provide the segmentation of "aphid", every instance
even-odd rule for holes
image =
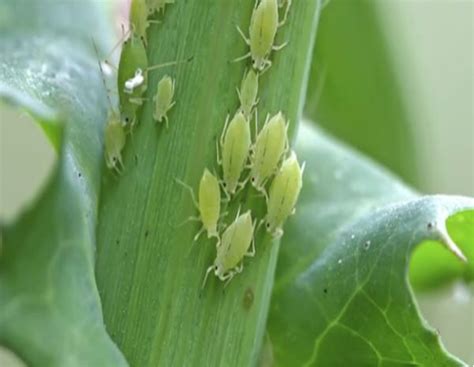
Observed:
[[[194,237],[194,241],[196,241],[202,233],[203,231],[207,231],[208,238],[215,237],[219,239],[217,228],[217,224],[220,217],[220,190],[217,178],[207,169],[205,169],[200,181],[198,197],[198,201],[197,202],[192,188],[183,182],[179,180],[176,181],[190,191],[192,200],[199,212],[199,217],[191,217],[187,220],[201,221],[202,227]]]
[[[151,23],[159,23],[159,21],[151,20],[148,19],[149,11],[149,7],[146,0],[132,0],[130,10],[130,20],[131,26],[133,33],[137,36],[146,44],[146,31]]]
[[[282,113],[280,112],[270,119],[268,115],[263,127],[257,136],[254,144],[252,148],[252,153],[250,157],[251,167],[250,177],[251,183],[257,190],[265,193],[265,185],[267,181],[278,169],[278,165],[288,146],[287,131],[288,126]]]
[[[268,58],[272,50],[277,51],[285,47],[287,43],[277,46],[274,45],[275,36],[278,28],[284,24],[284,20],[279,23],[278,6],[277,0],[257,0],[251,18],[249,30],[249,38],[247,38],[239,27],[236,27],[245,41],[250,47],[250,52],[234,60],[239,61],[251,57],[254,68],[262,73],[273,64]]]
[[[173,99],[175,87],[175,82],[170,76],[166,75],[158,83],[156,95],[153,99],[155,103],[155,109],[153,114],[153,118],[160,123],[164,118],[167,128],[168,126],[168,121],[167,112],[177,103]]]
[[[300,168],[296,155],[293,151],[288,158],[283,162],[281,167],[274,179],[271,185],[267,202],[267,214],[265,218],[265,223],[267,231],[277,238],[283,236],[283,231],[282,227],[287,218],[294,213],[295,205],[302,187],[302,177],[304,170],[304,165]]]
[[[142,96],[147,87],[147,82],[146,73],[148,66],[148,60],[145,47],[142,40],[138,37],[132,34],[123,44],[122,51],[119,63],[117,80],[121,115],[123,123],[127,125],[134,125],[137,110],[142,103]],[[138,75],[142,83],[133,83],[133,88],[130,88],[131,80]]]
[[[257,105],[258,101],[257,97],[258,91],[258,74],[252,69],[247,72],[242,81],[240,91],[238,88],[237,91],[241,106],[240,108],[248,120],[251,118],[252,109]]]
[[[222,281],[227,281],[226,286],[236,274],[242,272],[243,268],[243,261],[244,256],[253,257],[255,253],[254,234],[254,229],[255,225],[252,221],[250,210],[239,216],[238,212],[236,218],[226,229],[223,234],[220,242],[217,247],[217,254],[214,263],[207,270],[202,286],[203,288],[210,272],[214,271],[215,276]]]
[[[251,143],[251,135],[248,121],[242,112],[238,111],[229,123],[229,116],[227,116],[226,122],[220,138],[221,152],[222,156],[218,159],[218,163],[222,165],[223,173],[223,184],[224,190],[228,198],[235,193],[238,188],[242,188],[245,183],[239,183],[240,176],[245,167],[248,158],[248,154]],[[219,158],[219,151],[217,154]]]
[[[104,137],[106,166],[110,169],[114,169],[117,173],[121,173],[124,166],[122,159],[121,154],[126,142],[126,137],[124,129],[119,116],[114,110],[109,96],[107,93],[107,97],[110,109],[108,120],[105,129]],[[97,58],[100,72],[104,88],[107,90],[104,74],[101,63],[99,59],[97,48],[94,42],[93,43],[94,48]]]
[[[158,13],[165,10],[165,6],[168,4],[173,4],[174,2],[174,0],[147,0],[148,6],[148,11],[150,15],[157,11]]]
[[[124,167],[121,155],[121,152],[125,146],[126,138],[125,132],[122,124],[118,115],[112,113],[109,117],[105,130],[105,154],[106,164],[109,169],[114,169],[117,173],[121,174],[123,167]]]

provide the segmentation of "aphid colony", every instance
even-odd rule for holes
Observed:
[[[284,20],[279,22],[278,0],[257,0],[251,19],[248,39],[244,38],[250,47],[250,52],[237,61],[251,56],[252,68],[244,74],[240,87],[237,91],[240,106],[233,116],[227,116],[220,140],[216,142],[217,160],[222,172],[221,178],[205,169],[199,185],[199,197],[196,202],[192,188],[180,181],[190,192],[200,216],[189,219],[201,221],[202,227],[193,239],[195,240],[206,230],[208,238],[216,238],[216,256],[212,265],[207,269],[203,284],[204,286],[208,276],[212,272],[222,281],[228,282],[237,274],[243,271],[243,257],[255,255],[255,236],[262,223],[272,236],[277,238],[283,235],[283,226],[287,218],[293,213],[302,185],[302,178],[304,167],[300,165],[294,152],[290,152],[287,134],[288,123],[282,112],[266,116],[263,127],[258,131],[256,118],[253,140],[250,125],[253,113],[258,103],[259,75],[271,68],[270,52],[282,48],[273,45],[277,30],[284,23],[292,0],[286,0],[280,4],[286,4]],[[242,214],[239,209],[234,219],[226,227],[221,222],[221,204],[230,204],[240,191],[246,187],[249,181],[252,187],[262,194],[266,201],[266,215],[258,221],[249,209]],[[221,200],[221,189],[226,197]],[[218,230],[224,226],[223,232]],[[239,33],[244,34],[238,27]],[[266,189],[269,185],[268,194]]]
[[[148,86],[148,72],[163,67],[177,64],[179,62],[172,62],[149,66],[146,48],[146,31],[150,24],[160,22],[149,18],[156,12],[164,12],[166,5],[174,2],[174,0],[132,0],[130,11],[130,24],[129,28],[118,45],[123,44],[117,71],[117,86],[119,105],[119,111],[115,111],[109,96],[110,111],[105,130],[105,157],[107,167],[121,174],[123,167],[121,154],[126,142],[126,131],[132,133],[137,121],[137,113],[145,100],[143,96]],[[175,82],[170,76],[166,75],[158,82],[153,102],[155,106],[153,116],[154,120],[158,122],[164,121],[168,127],[168,111],[176,104],[173,100],[175,88]],[[99,61],[99,66],[103,76],[103,68]]]

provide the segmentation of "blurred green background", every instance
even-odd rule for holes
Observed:
[[[407,182],[422,192],[474,195],[474,2],[469,0],[388,0],[382,1],[331,0],[322,13],[306,113],[317,118],[319,123],[335,135],[368,154],[397,173]],[[0,221],[7,222],[12,221],[21,208],[27,206],[44,184],[54,164],[55,154],[39,127],[25,114],[0,103]],[[458,284],[434,294],[425,295],[419,298],[424,314],[440,332],[450,351],[474,364],[474,304],[472,293]]]

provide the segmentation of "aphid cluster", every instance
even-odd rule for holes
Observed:
[[[288,122],[281,111],[272,116],[268,113],[262,128],[258,131],[258,121],[255,117],[255,132],[252,137],[250,124],[258,103],[259,76],[271,67],[270,55],[272,50],[280,50],[283,46],[273,46],[277,30],[286,20],[291,0],[257,0],[251,19],[248,39],[244,36],[242,31],[238,28],[239,33],[243,36],[250,48],[250,52],[235,61],[250,57],[253,65],[244,75],[240,86],[237,90],[240,106],[233,116],[227,116],[220,138],[216,143],[217,161],[221,168],[222,176],[218,178],[205,169],[199,185],[199,201],[195,200],[193,190],[183,183],[190,191],[194,202],[199,212],[199,217],[191,217],[190,220],[200,220],[202,227],[195,237],[195,241],[204,230],[209,236],[217,239],[215,260],[206,272],[203,287],[211,271],[222,281],[228,282],[237,274],[243,271],[243,257],[255,255],[255,235],[261,224],[265,224],[266,230],[274,237],[282,237],[285,220],[293,213],[301,189],[304,166],[300,166],[295,153],[290,151],[287,134]],[[239,208],[234,220],[226,226],[220,223],[221,214],[221,205],[231,205],[241,190],[246,187],[252,187],[263,195],[266,201],[266,215],[258,220],[249,209],[242,215]],[[287,4],[283,20],[279,21],[279,7]],[[226,198],[221,200],[221,189]],[[222,226],[224,231],[218,231]]]
[[[138,111],[146,100],[143,96],[148,86],[148,73],[156,69],[177,64],[179,62],[172,62],[149,66],[147,52],[147,42],[146,31],[150,24],[160,22],[149,18],[156,13],[164,12],[166,5],[174,2],[174,0],[132,0],[130,11],[130,23],[129,30],[123,34],[122,39],[112,52],[119,46],[122,45],[119,63],[117,70],[117,87],[119,107],[119,111],[115,111],[110,101],[110,108],[111,112],[105,130],[105,154],[107,167],[114,170],[120,174],[124,166],[122,160],[121,154],[126,142],[126,131],[132,133],[136,124]],[[152,100],[155,105],[153,117],[158,123],[164,121],[168,127],[168,118],[167,114],[174,104],[175,81],[166,74],[157,84],[156,94]],[[99,62],[102,75],[104,70]]]

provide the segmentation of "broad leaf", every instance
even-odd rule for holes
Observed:
[[[305,184],[297,213],[288,225],[281,247],[268,327],[277,366],[300,365],[330,366],[363,365],[401,366],[416,365],[457,365],[462,364],[444,350],[436,333],[426,325],[419,312],[407,279],[407,272],[411,253],[415,246],[428,239],[444,244],[444,249],[462,257],[459,248],[453,243],[446,230],[445,221],[454,213],[474,208],[474,199],[440,196],[418,197],[402,185],[392,176],[361,156],[333,140],[317,129],[303,125],[297,140],[297,149],[301,158],[306,160]],[[454,229],[453,237],[469,229],[467,220]]]
[[[2,228],[2,246],[0,256],[0,343],[11,350],[30,366],[127,366],[126,362],[107,334],[103,323],[100,301],[94,277],[95,232],[100,168],[102,164],[102,127],[106,114],[105,91],[100,78],[91,42],[92,36],[99,45],[106,45],[109,31],[102,21],[106,17],[96,1],[44,1],[38,2],[9,0],[0,4],[0,97],[5,100],[27,111],[41,122],[51,140],[58,150],[57,166],[45,190],[34,204],[13,223]]]

